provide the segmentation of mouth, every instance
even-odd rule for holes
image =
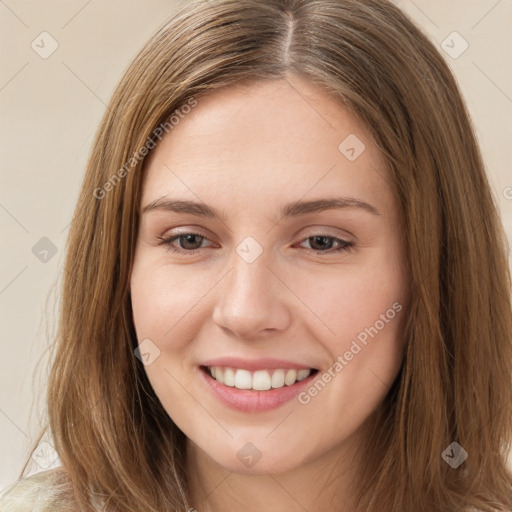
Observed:
[[[247,369],[224,366],[200,366],[200,369],[210,378],[227,387],[234,388],[241,390],[262,391],[269,391],[286,387],[292,386],[318,373],[318,369],[312,368],[304,368],[300,369],[288,368],[281,368],[263,369],[252,371]]]
[[[237,368],[233,366],[207,365],[200,365],[198,373],[208,392],[224,406],[245,413],[262,413],[276,409],[285,403],[291,401],[313,381],[319,373],[318,369],[301,367],[289,368],[284,367],[280,368]]]

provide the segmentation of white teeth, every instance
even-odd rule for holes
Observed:
[[[213,378],[227,386],[245,390],[250,389],[262,391],[279,388],[292,385],[296,382],[301,381],[308,377],[311,373],[311,369],[305,369],[297,370],[293,369],[259,370],[252,373],[248,370],[225,367],[208,367],[209,372]]]
[[[222,373],[222,369],[217,367],[217,369],[220,371],[217,373],[221,374],[223,373],[224,383],[226,386],[233,387],[235,386],[235,372],[230,368],[225,368],[223,372]]]
[[[267,370],[261,370],[255,372],[252,378],[252,389],[257,390],[266,390],[271,389],[271,378]]]
[[[239,389],[251,389],[252,385],[252,381],[251,374],[248,370],[238,369],[235,375],[235,387]]]
[[[303,380],[308,377],[311,372],[309,371],[311,370],[304,369],[297,371],[297,380],[299,381]]]
[[[287,371],[285,378],[285,384],[289,386],[290,385],[294,384],[297,378],[297,374],[296,370],[291,369]]]
[[[279,388],[284,386],[285,379],[285,375],[284,370],[279,369],[274,371],[271,382],[272,388]]]

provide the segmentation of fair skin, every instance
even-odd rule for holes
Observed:
[[[165,410],[187,437],[187,463],[192,485],[192,504],[199,512],[275,510],[279,512],[353,510],[355,493],[352,483],[370,419],[383,400],[399,370],[403,353],[400,337],[408,294],[397,207],[383,157],[363,125],[343,106],[305,80],[293,75],[286,80],[231,87],[198,99],[198,103],[147,157],[141,209],[163,197],[209,205],[220,213],[221,219],[155,207],[142,213],[131,279],[133,318],[139,343],[148,338],[160,351],[158,357],[144,369]],[[220,401],[205,383],[200,365],[215,357],[235,357],[247,360],[275,358],[318,370],[315,381],[331,369],[331,379],[321,391],[290,400],[270,410],[254,412],[235,409]],[[335,197],[353,198],[371,207],[352,205],[282,217],[279,210],[290,202]],[[332,377],[333,363],[349,351],[352,343],[367,328],[377,325],[377,334],[355,355]],[[365,150],[352,162],[337,147],[351,133],[364,143]],[[262,251],[250,264],[236,250],[246,237],[253,237]],[[250,441],[261,457],[254,465],[247,465],[236,455]],[[401,312],[376,324],[396,304],[404,306]],[[200,237],[169,238],[196,232]],[[335,252],[345,241],[353,246]],[[169,240],[161,245],[159,236]]]

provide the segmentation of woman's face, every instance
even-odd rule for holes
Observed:
[[[166,135],[147,160],[143,187],[142,214],[131,281],[133,316],[146,373],[165,410],[192,442],[197,454],[231,471],[259,474],[285,471],[333,454],[341,456],[386,395],[402,362],[401,328],[407,302],[407,280],[396,203],[383,158],[362,124],[345,108],[306,81],[294,76],[287,80],[232,87],[199,99],[197,105]]]

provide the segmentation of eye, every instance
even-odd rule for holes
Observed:
[[[174,234],[167,237],[158,237],[159,245],[165,246],[166,249],[174,253],[191,255],[200,251],[202,244],[207,238],[199,233],[187,232],[186,233]],[[335,237],[323,234],[316,234],[303,239],[302,244],[307,241],[313,241],[308,243],[311,248],[303,247],[306,251],[321,255],[344,251],[349,251],[354,245],[354,243]],[[177,241],[179,241],[180,248],[173,244]],[[333,250],[331,246],[338,244]]]
[[[165,246],[167,250],[175,253],[186,254],[195,254],[201,247],[202,241],[207,240],[203,235],[196,233],[184,233],[168,236],[170,237],[159,237],[159,245]],[[177,240],[180,240],[182,247],[177,247],[172,244]]]
[[[308,252],[312,252],[317,254],[334,253],[334,252],[349,251],[354,245],[354,243],[335,237],[323,234],[317,234],[308,237],[301,242],[312,241],[314,242],[309,242],[311,249],[305,248]],[[339,244],[333,249],[329,250],[333,243]],[[328,250],[322,250],[326,249],[326,245]]]

